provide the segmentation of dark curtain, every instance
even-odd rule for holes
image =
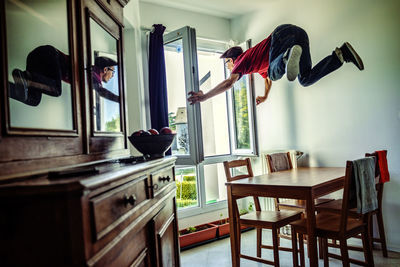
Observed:
[[[153,24],[154,30],[151,34],[150,32],[149,55],[149,91],[151,118],[151,127],[155,129],[160,130],[162,127],[169,126],[168,117],[167,85],[166,81],[165,60],[164,56],[163,35],[165,28],[162,24]]]

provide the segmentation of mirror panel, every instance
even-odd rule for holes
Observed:
[[[8,88],[9,124],[10,128],[27,128],[43,130],[74,130],[73,99],[71,82],[71,61],[69,55],[68,21],[67,0],[58,1],[50,0],[33,1],[29,0],[5,0],[8,62]]]
[[[92,18],[90,18],[90,33],[92,68],[92,102],[93,122],[94,132],[121,132],[120,107],[120,92],[118,66],[118,51],[117,47],[118,41],[111,35],[100,25]]]

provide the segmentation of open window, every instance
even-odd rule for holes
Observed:
[[[177,191],[177,201],[181,217],[220,208],[226,205],[226,198],[225,175],[222,161],[232,159],[238,155],[257,155],[257,145],[255,135],[255,128],[254,97],[252,87],[252,80],[246,75],[236,83],[235,88],[199,104],[191,105],[187,102],[188,92],[201,90],[206,93],[225,79],[229,74],[223,61],[220,57],[225,50],[229,48],[227,42],[206,39],[196,37],[195,30],[188,26],[164,35],[164,50],[166,66],[169,117],[170,127],[178,134],[172,147],[172,154],[178,157],[176,169]]]

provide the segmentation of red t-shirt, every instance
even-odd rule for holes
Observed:
[[[236,73],[240,75],[240,77],[245,74],[258,73],[264,78],[268,77],[269,58],[269,54],[271,43],[271,34],[268,37],[259,43],[255,46],[247,50],[238,57],[235,61],[234,66],[231,73]]]

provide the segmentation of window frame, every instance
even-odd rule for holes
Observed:
[[[200,103],[193,105],[186,103],[187,113],[190,150],[189,155],[177,155],[176,168],[194,167],[196,173],[197,201],[198,205],[190,207],[180,208],[177,215],[180,219],[214,211],[222,209],[227,207],[227,200],[219,201],[215,203],[206,204],[206,193],[204,171],[205,165],[217,164],[236,159],[240,156],[256,156],[258,153],[258,147],[255,106],[253,79],[252,75],[248,75],[247,86],[248,107],[250,115],[249,118],[250,136],[251,140],[250,149],[235,149],[236,145],[236,140],[234,132],[235,126],[233,105],[234,97],[230,89],[225,93],[227,106],[227,118],[230,153],[221,155],[204,156]],[[186,96],[189,91],[200,91],[198,72],[197,47],[197,40],[202,38],[196,38],[195,29],[186,26],[177,30],[164,34],[164,45],[182,39],[183,54],[184,58],[185,82],[185,90]],[[217,48],[214,50],[208,47],[200,50],[211,52],[215,52],[219,53],[224,52]],[[246,43],[246,48],[250,47],[250,39]],[[208,41],[212,42],[215,40],[206,39],[202,39]],[[226,65],[221,60],[221,64]]]
[[[190,91],[199,92],[197,54],[191,51],[197,51],[195,38],[196,38],[195,29],[186,26],[177,30],[164,34],[164,46],[169,43],[182,39],[182,43],[184,64],[185,88],[185,96]],[[201,122],[200,115],[200,105],[190,105],[187,101],[186,104],[188,125],[189,143],[189,155],[173,155],[177,157],[176,165],[195,165],[199,163],[204,159],[204,155],[202,143]]]

